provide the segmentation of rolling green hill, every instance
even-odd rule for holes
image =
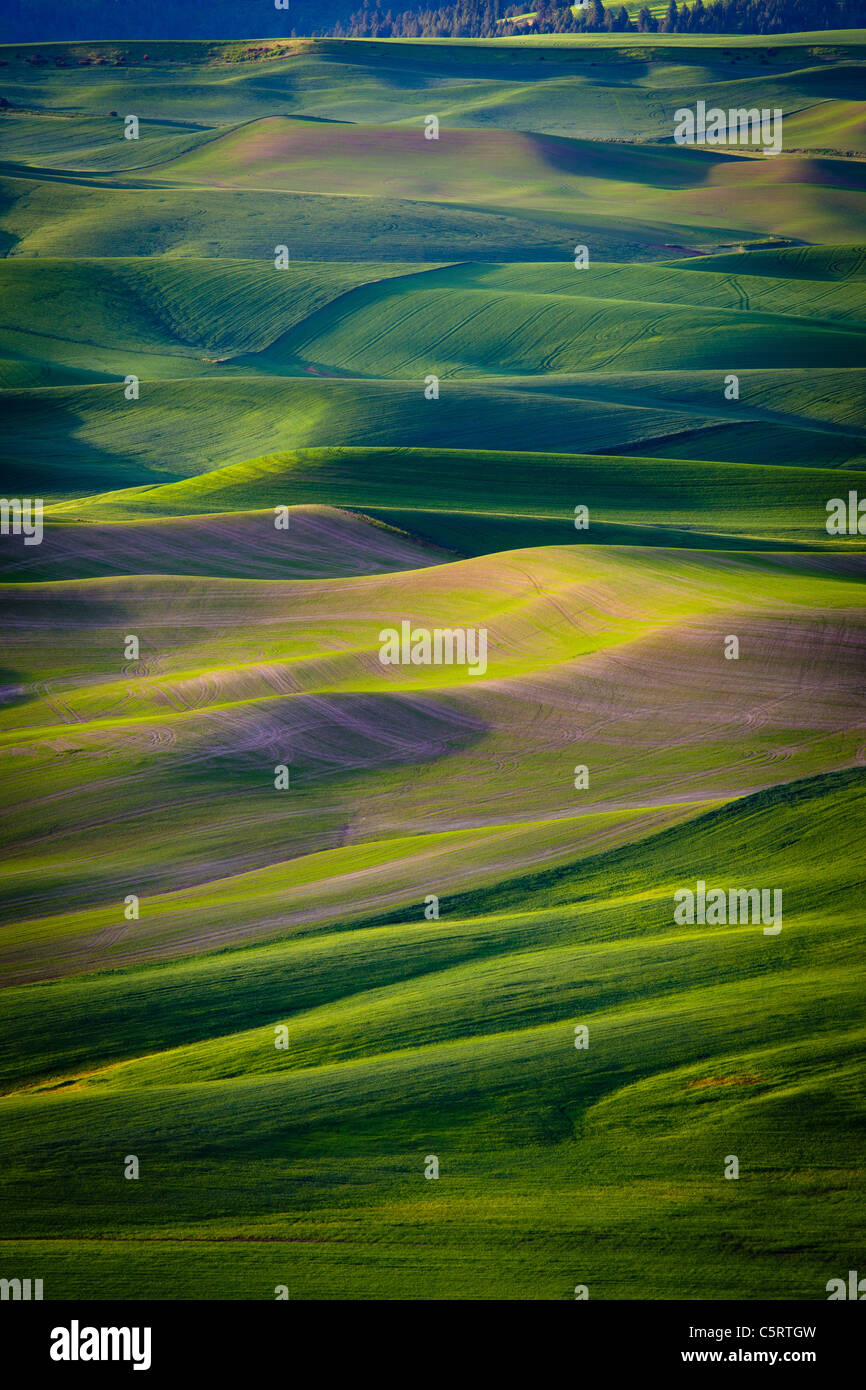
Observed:
[[[585,543],[689,544],[688,532],[698,546],[728,545],[749,549],[775,542],[830,546],[825,499],[864,483],[864,473],[674,459],[494,452],[485,450],[360,449],[346,448],[269,456],[210,472],[203,477],[55,504],[48,513],[49,521],[119,521],[132,517],[188,516],[197,513],[264,511],[263,520],[272,530],[274,506],[309,504],[326,494],[334,505],[385,518],[455,551],[474,529],[478,553],[499,549],[499,526],[510,527],[513,539],[538,544],[540,525],[552,545],[575,541],[575,506],[588,506],[590,513]],[[848,549],[858,549],[859,537],[852,537]]]
[[[779,1298],[822,1298],[826,1272],[856,1253],[859,1232],[827,1230],[826,1211],[849,1203],[848,1162],[860,1139],[862,1025],[849,954],[858,947],[849,918],[839,913],[840,870],[863,788],[849,776],[802,784],[795,800],[748,803],[700,822],[704,864],[724,870],[733,849],[745,874],[787,876],[770,858],[780,839],[824,828],[810,846],[813,892],[773,943],[745,927],[705,935],[672,930],[657,884],[692,877],[694,839],[671,831],[641,856],[624,850],[593,860],[582,906],[556,904],[556,881],[537,888],[516,914],[506,907],[429,926],[413,922],[88,982],[47,986],[57,1035],[77,1039],[60,1081],[11,1094],[4,1103],[7,1161],[37,1166],[28,1183],[31,1217],[3,1255],[20,1258],[49,1221],[55,1233],[57,1292],[88,1297],[108,1285],[120,1296],[268,1297],[275,1282],[289,1280],[293,1297],[399,1297],[440,1298],[567,1298],[577,1278],[599,1297],[761,1297],[769,1283]],[[11,992],[13,1033],[27,1038],[30,1075],[46,1066],[28,1044],[49,1003],[25,986]],[[132,1196],[118,1184],[115,1132],[142,1158],[142,1181]],[[779,1254],[779,1189],[799,1235],[796,1260]],[[72,1154],[81,1186],[76,1205],[58,1213],[56,1195]],[[112,1068],[112,1020],[123,1018],[125,1055],[142,1061]],[[294,1044],[285,1063],[273,1047],[274,1020],[288,1017]],[[731,1151],[743,1154],[740,1185],[724,1184],[722,1165]],[[440,1159],[440,1184],[422,1186],[425,1153]],[[587,1050],[574,1050],[574,1019],[589,1028]],[[242,1255],[224,1256],[224,1242],[243,1228]],[[629,907],[612,910],[627,878]],[[823,897],[815,882],[833,881],[833,893]],[[333,1250],[350,1241],[354,1259]],[[752,853],[742,860],[745,827]],[[45,1060],[57,1066],[53,1039]]]
[[[860,861],[864,811],[864,536],[827,532],[830,499],[866,498],[865,35],[852,31],[754,38],[618,35],[485,41],[283,41],[5,45],[0,57],[0,393],[3,497],[44,500],[43,534],[0,538],[4,859],[0,875],[0,1275],[42,1277],[46,1299],[273,1299],[472,1299],[648,1299],[813,1301],[862,1257],[863,1015]],[[695,102],[783,111],[783,153],[674,144],[673,111]],[[724,921],[682,920],[675,895],[703,884],[726,894]],[[474,634],[475,661],[424,662],[423,633]],[[768,891],[776,925],[726,913],[750,889]],[[387,633],[409,625],[418,659],[384,662]],[[140,117],[139,140],[122,138],[126,115]]]
[[[629,141],[670,137],[671,114],[685,90],[704,91],[717,106],[750,106],[755,92],[764,104],[810,120],[817,143],[805,148],[863,150],[862,69],[866,41],[862,32],[853,30],[777,37],[744,36],[590,35],[471,41],[296,40],[252,45],[195,42],[48,46],[76,70],[27,63],[38,50],[23,44],[5,48],[4,92],[17,109],[71,109],[76,118],[101,117],[123,105],[146,119],[218,125],[278,114],[388,126],[405,121],[419,122],[432,109],[451,127],[469,129],[483,127]]]

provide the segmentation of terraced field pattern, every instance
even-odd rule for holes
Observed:
[[[7,46],[0,55],[0,370],[4,497],[45,499],[42,544],[2,538],[4,887],[0,947],[0,1276],[43,1278],[46,1299],[825,1299],[827,1281],[863,1266],[864,536],[828,526],[827,502],[866,497],[866,35],[855,31],[758,39],[621,36],[486,41],[298,41]],[[696,103],[783,111],[784,150],[675,144],[673,111]],[[745,920],[683,920],[676,894],[701,885],[782,893],[781,931]],[[484,663],[382,663],[381,632],[485,631]]]

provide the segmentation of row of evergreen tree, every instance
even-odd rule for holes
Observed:
[[[339,37],[492,37],[533,32],[562,33],[637,31],[647,33],[744,33],[767,34],[866,26],[866,0],[713,0],[709,5],[700,0],[680,5],[671,0],[666,15],[658,20],[645,5],[634,22],[623,5],[606,8],[602,0],[589,0],[576,9],[538,0],[533,14],[529,6],[505,5],[502,0],[459,0],[434,7],[414,6],[400,10],[366,4],[346,19],[318,32]]]
[[[693,33],[746,33],[765,34],[866,26],[866,0],[695,0],[678,5],[676,0],[658,22],[644,6],[636,20],[631,20],[621,1],[606,7],[603,0],[589,0],[577,10],[545,0],[524,0],[523,5],[493,0],[369,0],[359,7],[359,0],[289,0],[278,8],[273,0],[172,0],[171,5],[129,4],[129,0],[76,0],[59,5],[56,0],[0,0],[4,12],[0,42],[197,38],[216,39],[320,35],[363,37],[488,37],[526,33],[622,31]]]

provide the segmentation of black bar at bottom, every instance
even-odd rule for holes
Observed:
[[[860,1311],[836,1302],[702,1302],[576,1301],[565,1306],[549,1303],[317,1303],[289,1302],[174,1302],[2,1303],[0,1325],[5,1365],[16,1364],[20,1376],[46,1372],[51,1380],[110,1372],[162,1380],[165,1375],[214,1373],[224,1380],[234,1374],[282,1374],[295,1380],[301,1367],[297,1356],[306,1353],[304,1379],[309,1379],[309,1355],[319,1355],[332,1376],[335,1362],[344,1358],[354,1377],[366,1368],[388,1380],[402,1367],[401,1379],[429,1381],[439,1364],[449,1378],[464,1358],[468,1336],[477,1353],[507,1359],[515,1376],[514,1354],[540,1357],[539,1372],[556,1346],[536,1336],[554,1337],[573,1359],[574,1374],[635,1372],[650,1376],[675,1369],[699,1374],[706,1367],[782,1369],[803,1366],[822,1376],[851,1370],[860,1362],[864,1327]],[[419,1357],[411,1370],[406,1354]]]

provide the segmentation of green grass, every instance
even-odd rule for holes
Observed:
[[[113,258],[108,260],[8,258],[0,263],[0,282],[4,297],[5,328],[0,333],[0,352],[11,359],[18,350],[30,354],[38,344],[51,364],[65,356],[64,366],[81,366],[86,373],[102,370],[123,380],[127,362],[140,363],[146,375],[167,375],[193,361],[196,376],[243,354],[259,353],[319,309],[358,286],[412,272],[419,267],[367,262],[352,264],[305,263],[276,270],[274,251],[257,263],[225,259]]]
[[[595,263],[579,272],[568,262],[438,267],[388,262],[327,263],[299,261],[278,272],[270,259],[135,257],[96,260],[14,257],[0,263],[6,308],[0,343],[5,410],[11,423],[5,475],[13,492],[20,468],[44,494],[58,498],[201,475],[244,464],[262,455],[328,445],[619,454],[719,463],[857,469],[864,455],[862,250],[842,247],[758,251],[651,265]],[[270,493],[235,494],[224,506],[255,507],[271,503]],[[384,506],[383,496],[339,493],[341,503]],[[127,401],[122,383],[129,372],[141,378],[140,399]],[[432,372],[442,381],[438,401],[424,400],[425,381]],[[730,373],[740,381],[738,400],[725,399]],[[760,520],[757,530],[743,518],[742,534],[772,534]],[[184,505],[199,512],[204,507],[187,488]],[[205,413],[210,426],[204,439],[194,412]],[[322,500],[306,492],[295,501]]]
[[[275,1283],[289,1282],[292,1297],[400,1296],[399,1279],[412,1276],[411,1297],[569,1298],[574,1282],[587,1282],[593,1297],[749,1297],[821,1298],[826,1274],[856,1254],[859,1229],[829,1230],[814,1212],[850,1203],[848,1166],[863,1089],[855,1062],[863,1047],[856,985],[846,964],[857,936],[838,904],[863,780],[849,776],[805,784],[793,795],[747,802],[653,843],[590,861],[580,870],[581,906],[573,907],[573,871],[515,887],[520,911],[489,897],[475,919],[449,913],[436,928],[412,922],[157,970],[12,991],[13,1026],[38,1074],[29,1038],[48,1008],[57,1033],[78,1043],[64,1070],[73,1084],[15,1093],[5,1101],[7,1163],[38,1165],[27,1181],[30,1217],[7,1237],[3,1256],[38,1255],[59,1297],[110,1287],[119,1296],[271,1297]],[[773,943],[748,928],[700,934],[670,930],[670,900],[658,888],[692,877],[696,836],[706,871],[725,871],[734,852],[743,877],[767,874],[800,894],[800,905]],[[113,1018],[124,1019],[126,1056],[205,1030],[214,1040],[110,1069]],[[814,842],[807,900],[777,845],[790,833]],[[782,1255],[779,1206],[798,1229],[797,1259]],[[143,1176],[133,1188],[120,1177],[125,1152],[139,1154]],[[362,1274],[336,1255],[346,1241],[371,1257]],[[741,1156],[741,1182],[725,1184],[722,1167],[731,1151]],[[275,1052],[273,1026],[288,1018],[293,1048]],[[423,1183],[424,1158],[434,1151],[441,1161],[439,1184]],[[589,1027],[589,1050],[573,1049],[574,1020]],[[56,1234],[51,1246],[21,1239],[41,1235],[48,1223]],[[72,1162],[76,1205],[58,1206],[69,1186]]]
[[[203,477],[200,500],[195,487],[159,496],[167,512],[207,510],[214,505],[211,494],[228,486],[225,507],[275,506],[283,495],[266,487],[243,488],[257,457],[325,447],[331,442],[342,448],[461,449],[468,455],[497,448],[534,453],[580,451],[774,467],[859,469],[863,467],[862,369],[834,371],[742,371],[740,401],[725,401],[722,372],[630,373],[555,378],[443,382],[438,402],[425,401],[423,381],[344,381],[316,378],[147,381],[137,402],[126,402],[121,384],[12,390],[3,397],[6,416],[13,425],[3,477],[12,494],[22,469],[42,496],[60,498],[121,490],[139,515],[157,498],[126,495],[128,487],[153,487],[214,471],[214,478]],[[107,499],[72,511],[69,515],[122,517]],[[499,513],[508,510],[479,478],[480,508]],[[742,534],[769,533],[760,510],[742,518]],[[352,505],[374,505],[364,488],[339,494]],[[207,413],[208,437],[202,440],[192,409]],[[40,555],[18,551],[15,562],[36,563]],[[172,452],[165,452],[165,428],[172,430]],[[573,514],[571,495],[556,501]],[[308,489],[303,500],[320,501],[321,495]],[[413,494],[415,505],[425,500],[420,486]],[[640,506],[620,497],[618,507]]]
[[[863,472],[664,459],[459,450],[346,448],[309,450],[257,459],[210,472],[203,477],[60,503],[51,508],[48,519],[105,521],[202,513],[246,511],[313,503],[326,494],[335,506],[376,514],[385,510],[415,515],[415,528],[423,533],[427,515],[445,529],[436,542],[448,546],[447,521],[473,518],[480,554],[497,548],[487,528],[501,519],[527,523],[550,522],[547,540],[555,544],[575,544],[575,506],[590,508],[589,526],[580,540],[609,539],[607,531],[598,536],[594,527],[632,526],[649,534],[657,528],[656,543],[664,544],[668,532],[694,531],[706,543],[727,537],[745,548],[772,541],[801,542],[819,546],[840,543],[826,534],[826,499],[863,484]],[[857,548],[858,537],[852,537],[846,549]],[[489,486],[495,468],[498,487]]]
[[[4,47],[0,141],[0,399],[5,419],[2,493],[46,499],[43,543],[2,540],[4,841],[0,951],[0,1275],[43,1278],[46,1298],[270,1299],[286,1283],[293,1299],[570,1299],[582,1283],[594,1298],[813,1301],[862,1257],[863,1024],[859,882],[864,807],[862,537],[826,534],[827,499],[866,494],[863,32],[761,37],[596,36],[479,41],[82,44]],[[673,144],[673,110],[696,101],[784,109],[785,151],[778,159]],[[697,883],[782,891],[782,932],[766,937],[759,924],[677,925],[673,894]],[[381,665],[381,629],[401,624],[486,629],[487,667]],[[141,117],[140,141],[121,139],[128,112]],[[439,114],[440,141],[423,140],[426,114]]]
[[[198,376],[234,370],[295,375],[316,366],[365,378],[400,376],[434,362],[440,376],[520,373],[545,376],[625,367],[644,371],[717,367],[725,350],[741,369],[799,367],[814,344],[828,365],[863,366],[862,250],[840,246],[829,273],[822,256],[800,251],[762,252],[649,266],[592,263],[580,272],[565,258],[559,263],[442,267],[370,261],[337,264],[302,260],[277,271],[272,252],[253,261],[202,258],[142,257],[99,259],[8,258],[0,264],[5,313],[0,350],[7,359],[40,357],[48,366],[79,367],[86,378],[101,370],[123,379],[130,358],[150,365],[151,378],[188,371],[191,358]],[[418,345],[406,347],[406,322]]]
[[[279,114],[384,125],[417,120],[434,108],[449,126],[470,128],[482,126],[619,140],[671,137],[671,112],[684,88],[706,89],[724,105],[742,106],[756,86],[791,113],[810,109],[819,122],[820,149],[831,148],[834,126],[842,137],[837,149],[863,148],[862,124],[854,146],[844,124],[861,97],[855,80],[866,44],[862,30],[771,37],[630,35],[543,36],[493,41],[374,41],[299,40],[275,45],[284,55],[244,59],[244,44],[158,43],[107,45],[108,65],[101,68],[29,68],[24,59],[38,50],[29,45],[6,46],[5,90],[15,106],[73,110],[77,116],[103,116],[124,104],[142,117],[217,125]],[[97,45],[50,45],[46,52],[66,55],[70,64],[101,53]],[[111,64],[115,53],[137,61],[121,70]]]
[[[3,939],[9,971],[36,970],[47,941],[52,943],[51,971],[192,950],[369,914],[374,904],[418,902],[421,883],[495,878],[515,864],[569,852],[575,845],[626,839],[757,787],[847,765],[859,748],[857,565],[849,556],[770,557],[562,545],[359,579],[318,580],[304,585],[302,615],[287,621],[292,582],[146,576],[17,586],[3,595],[11,622],[6,658],[31,694],[6,710],[2,743],[10,756],[7,793],[22,800],[34,779],[53,778],[53,795],[22,807],[10,844],[4,884],[15,911]],[[488,629],[488,670],[475,680],[459,668],[392,668],[385,680],[376,657],[381,626],[406,614],[429,626],[484,624]],[[128,842],[134,828],[138,883],[149,902],[134,930],[126,930],[118,909],[129,884]],[[77,640],[64,648],[25,620],[48,601]],[[119,632],[139,632],[143,657],[136,667],[122,660]],[[273,764],[292,763],[295,795],[274,793]],[[575,796],[571,767],[581,759],[593,768],[592,789]],[[739,664],[723,660],[723,637],[733,630],[744,644]],[[835,656],[831,675],[814,674],[814,646]],[[656,692],[647,706],[634,706],[634,679]],[[828,728],[815,704],[818,690],[835,713]],[[236,835],[225,837],[225,798],[231,798]],[[83,856],[97,830],[101,849],[96,864]],[[269,516],[261,514],[261,547],[268,546]],[[501,766],[492,797],[485,770]],[[80,627],[96,605],[101,623]]]

